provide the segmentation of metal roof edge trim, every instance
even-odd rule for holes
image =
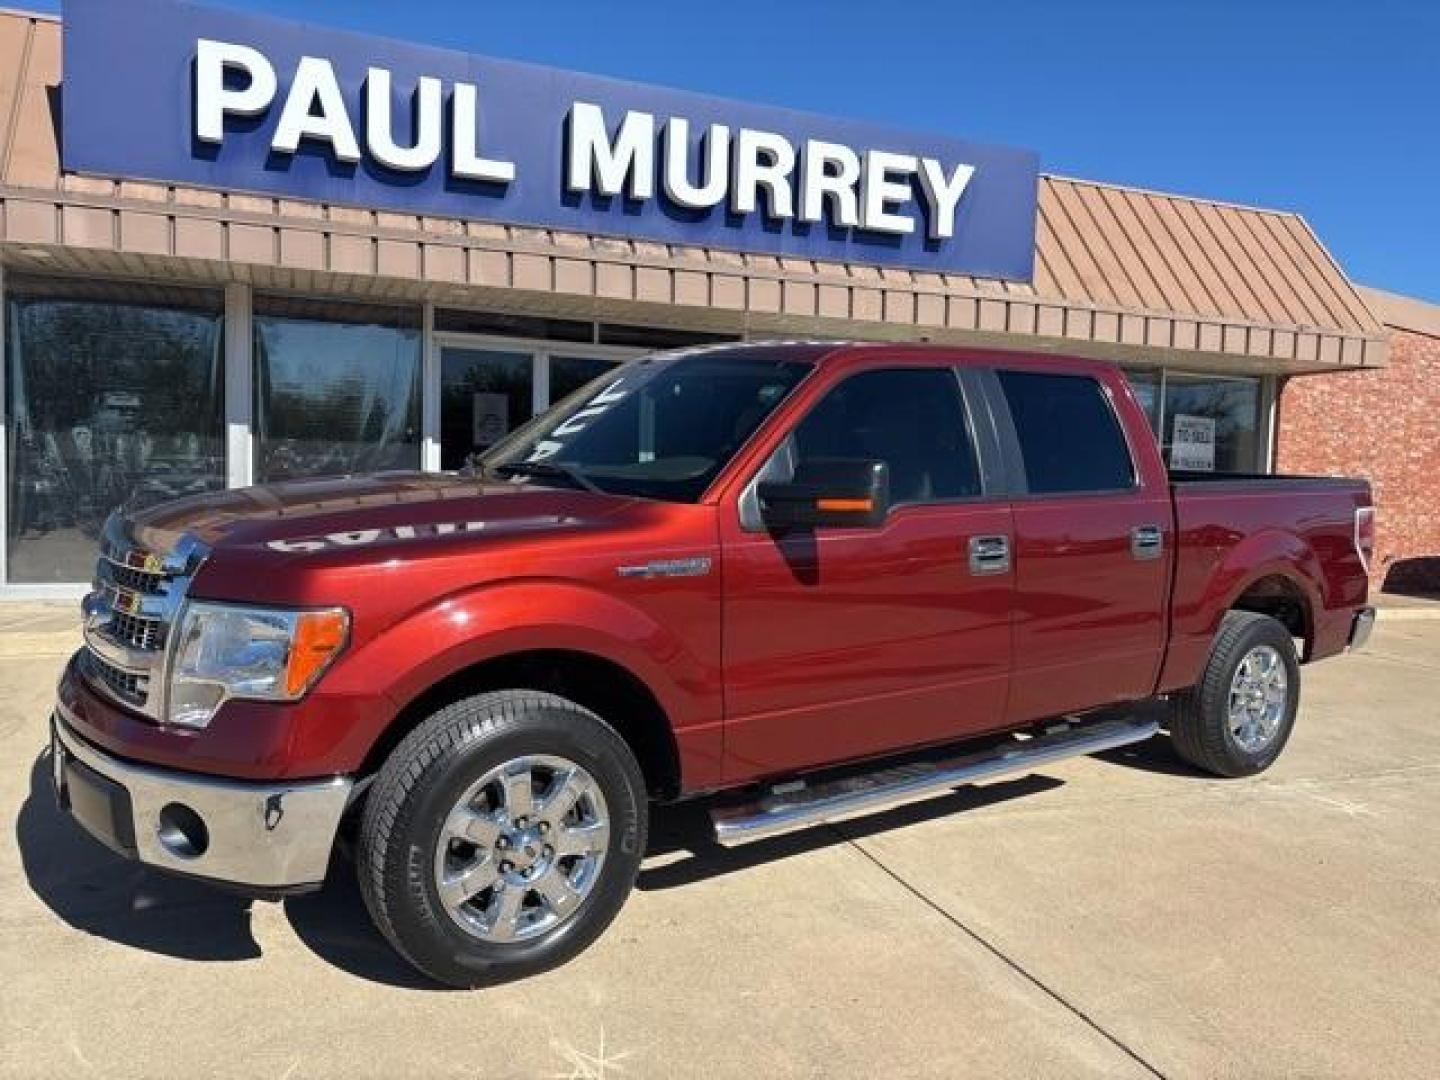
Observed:
[[[559,233],[587,241],[586,247],[563,247],[507,235],[504,239],[337,221],[327,218],[289,217],[278,211],[273,213],[189,204],[173,200],[176,185],[163,185],[172,196],[165,201],[0,185],[0,199],[148,214],[214,222],[453,247],[555,258],[588,259],[597,263],[651,269],[678,270],[746,277],[760,280],[834,286],[1054,308],[1251,329],[1265,329],[1364,340],[1383,340],[1384,326],[1377,318],[1374,333],[1308,324],[1294,324],[1111,304],[1036,293],[1009,293],[952,285],[938,286],[912,280],[858,279],[850,275],[849,264],[806,260],[816,266],[832,268],[829,273],[762,266],[715,263],[688,256],[650,254],[636,250],[613,250],[629,243],[595,235],[554,230],[529,230],[549,234]],[[420,221],[423,215],[402,215]],[[710,248],[689,249],[709,253]]]
[[[1239,211],[1296,217],[1302,217],[1296,210],[1262,206],[1185,193],[1174,192],[1111,181],[1097,180],[1041,171],[1040,177],[1065,183],[1103,188],[1151,197],[1156,197],[1234,209]]]

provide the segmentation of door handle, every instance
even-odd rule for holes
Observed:
[[[1138,560],[1151,560],[1159,558],[1163,551],[1163,531],[1159,525],[1140,525],[1131,530],[1131,555]]]
[[[968,541],[969,567],[972,575],[983,576],[1007,573],[1011,566],[1009,537],[1002,535],[972,536]]]

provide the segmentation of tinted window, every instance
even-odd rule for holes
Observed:
[[[496,335],[510,337],[590,343],[594,340],[594,324],[587,321],[566,320],[504,313],[438,308],[434,314],[436,332],[449,332]]]
[[[722,343],[735,340],[734,335],[708,333],[667,328],[635,326],[601,323],[598,328],[597,339],[600,344],[619,345],[652,348],[677,348],[693,345]]]
[[[998,373],[1019,438],[1029,490],[1035,493],[1059,493],[1114,490],[1133,487],[1134,473],[1130,455],[1116,417],[1098,381],[1088,377],[1019,372]]]
[[[533,386],[533,356],[528,352],[472,349],[446,346],[441,351],[441,468],[447,470],[461,469],[473,454],[483,452],[532,417],[534,401]]]
[[[808,363],[789,359],[787,352],[744,349],[653,354],[618,367],[485,454],[480,464],[500,477],[512,476],[543,483],[594,486],[608,492],[679,501],[694,501],[763,422],[811,369]]]
[[[983,491],[956,376],[943,368],[869,371],[848,379],[831,391],[797,428],[793,439],[798,462],[816,458],[857,458],[883,460],[889,466],[892,503],[899,504],[979,496]]]
[[[590,382],[614,369],[614,362],[598,358],[552,354],[549,363],[549,404],[557,404],[574,392]]]

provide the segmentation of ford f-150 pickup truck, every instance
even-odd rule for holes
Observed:
[[[728,844],[1152,737],[1158,711],[1182,759],[1227,778],[1265,770],[1290,738],[1299,700],[1300,664],[1338,654],[1368,635],[1367,572],[1374,522],[1368,485],[1341,479],[1168,474],[1147,420],[1118,369],[1088,360],[939,347],[800,343],[723,346],[652,355],[622,365],[507,437],[459,475],[408,473],[300,481],[200,496],[114,515],[105,527],[93,592],[84,601],[84,645],[62,673],[52,727],[53,773],[61,803],[83,827],[127,858],[266,895],[316,888],[347,837],[369,912],[399,954],[440,982],[469,986],[551,967],[586,947],[620,911],[645,852],[650,803],[706,795],[717,839]],[[1125,708],[1158,697],[1168,710]]]

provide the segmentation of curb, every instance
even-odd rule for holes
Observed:
[[[1419,608],[1381,607],[1377,609],[1377,624],[1385,623],[1415,621],[1440,621],[1440,606],[1433,608]]]

